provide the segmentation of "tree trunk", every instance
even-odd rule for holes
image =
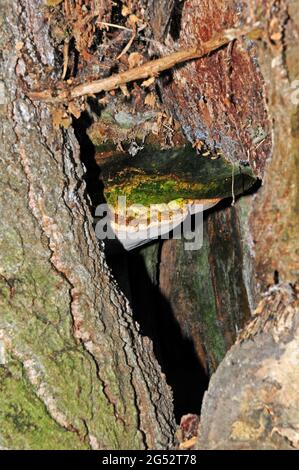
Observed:
[[[2,73],[0,85],[1,99],[1,274],[1,336],[0,443],[3,448],[26,449],[123,449],[167,448],[173,443],[174,427],[171,392],[154,357],[151,340],[141,337],[127,301],[113,281],[95,237],[87,200],[83,169],[79,156],[79,148],[72,129],[58,131],[53,126],[50,111],[44,104],[33,104],[21,91],[30,85],[33,76],[45,82],[56,73],[56,64],[47,25],[44,21],[44,1],[1,1],[1,51]]]
[[[204,401],[202,412],[201,435],[199,446],[205,448],[238,448],[245,449],[277,448],[290,449],[299,447],[298,419],[298,330],[298,238],[298,153],[299,149],[298,128],[298,102],[295,98],[293,82],[298,76],[298,44],[297,33],[299,24],[298,11],[299,1],[265,2],[269,36],[275,38],[266,48],[259,47],[259,57],[266,84],[269,112],[273,129],[273,155],[265,170],[264,184],[255,200],[249,217],[249,233],[254,256],[254,269],[258,306],[254,313],[254,317],[220,366],[212,380]],[[256,2],[256,8],[263,2]]]
[[[249,20],[262,22],[264,36],[257,44],[243,37],[212,54],[164,73],[158,80],[159,94],[165,106],[180,123],[186,136],[194,147],[206,143],[213,152],[221,152],[232,164],[249,167],[262,182],[258,191],[206,215],[204,222],[204,246],[199,252],[185,252],[179,239],[155,244],[129,255],[107,258],[95,237],[91,212],[99,195],[87,191],[95,175],[88,171],[86,187],[83,162],[92,165],[71,128],[59,130],[52,123],[66,119],[58,108],[31,101],[26,94],[40,83],[42,88],[51,88],[61,73],[61,64],[45,19],[44,1],[39,0],[1,1],[1,38],[0,116],[2,127],[1,151],[0,348],[0,447],[15,449],[166,449],[175,444],[175,420],[188,413],[201,414],[196,449],[299,449],[298,370],[298,178],[299,131],[298,92],[298,56],[299,0],[218,0],[162,1],[134,0],[128,2],[132,13],[149,22],[151,33],[144,31],[150,54],[159,56],[209,40],[215,34]],[[88,78],[94,66],[105,77],[100,60],[93,62],[77,30],[76,45],[87,65],[80,70],[80,79]],[[119,61],[108,56],[118,57],[130,39],[126,30],[104,52],[112,70]],[[100,2],[100,19],[113,22],[110,0]],[[135,103],[142,92],[133,88]],[[200,406],[210,375],[212,380]]]
[[[236,208],[226,209],[226,214],[212,214],[206,224],[207,263],[190,262],[190,253],[180,253],[180,242],[166,242],[162,266],[162,289],[173,306],[175,316],[181,327],[193,341],[200,363],[217,366],[226,349],[230,348],[240,327],[248,317],[250,309],[253,318],[213,376],[203,403],[197,448],[255,449],[262,448],[298,448],[298,394],[293,385],[298,383],[297,351],[298,277],[298,197],[298,103],[296,87],[298,74],[298,1],[261,2],[193,0],[181,4],[178,29],[170,29],[164,43],[171,47],[186,47],[198,40],[207,40],[215,32],[243,20],[262,20],[265,35],[256,52],[246,41],[178,69],[172,74],[172,80],[163,79],[160,84],[162,96],[181,123],[185,132],[193,142],[198,138],[221,150],[232,161],[248,161],[256,175],[262,177],[263,185],[257,195],[249,196],[236,204]],[[213,327],[207,336],[210,319],[204,315],[214,310]],[[204,277],[204,282],[198,292],[191,287]],[[234,322],[236,327],[236,333],[231,327]],[[184,279],[188,286],[182,288]],[[226,238],[230,243],[225,247]],[[271,152],[271,134],[273,139]]]

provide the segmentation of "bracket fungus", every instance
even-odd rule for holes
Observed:
[[[166,235],[178,226],[190,215],[202,212],[216,205],[220,200],[242,194],[254,184],[255,179],[249,166],[234,165],[227,162],[223,157],[215,159],[203,157],[189,144],[181,147],[163,150],[152,145],[145,145],[134,157],[126,152],[118,153],[108,152],[108,156],[103,156],[97,161],[101,168],[104,185],[104,195],[109,208],[107,217],[99,221],[97,226],[98,232],[102,230],[104,225],[108,223],[126,250],[130,250],[159,237]]]

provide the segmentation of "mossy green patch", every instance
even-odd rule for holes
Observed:
[[[16,232],[12,232],[10,237],[2,238],[0,256],[8,265],[16,267],[14,253],[18,256],[19,268],[0,277],[0,294],[1,325],[12,345],[22,358],[32,360],[36,383],[33,387],[27,378],[28,371],[22,368],[21,363],[10,361],[1,368],[5,378],[0,389],[0,444],[4,447],[19,449],[88,449],[90,446],[88,434],[92,435],[103,448],[120,449],[131,448],[138,449],[143,447],[141,435],[137,430],[137,419],[134,399],[126,401],[119,393],[124,381],[129,388],[130,376],[118,377],[117,358],[107,358],[107,364],[101,364],[102,369],[106,369],[105,376],[117,404],[117,411],[125,417],[128,427],[125,433],[123,421],[115,419],[115,409],[106,396],[94,359],[74,337],[72,316],[70,312],[71,296],[69,283],[53,269],[48,259],[40,256],[41,248],[38,244],[33,251],[30,246],[30,256],[24,258],[20,238]],[[51,416],[42,400],[37,397],[37,391],[40,385],[75,431],[71,432],[64,429]]]
[[[75,433],[68,430],[58,424],[50,415],[44,404],[36,395],[23,370],[21,363],[14,359],[10,359],[5,365],[0,366],[0,417],[1,427],[0,434],[1,444],[10,449],[21,449],[44,450],[51,449],[64,450],[71,449],[75,450],[84,449],[89,449],[89,444]]]

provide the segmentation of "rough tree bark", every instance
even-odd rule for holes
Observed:
[[[241,335],[238,344],[233,347],[213,377],[203,405],[200,446],[206,448],[286,448],[299,448],[298,369],[298,279],[298,184],[298,103],[292,84],[298,76],[298,58],[299,1],[268,2],[252,2],[254,12],[264,6],[269,30],[275,39],[265,47],[259,47],[259,58],[265,80],[273,135],[273,153],[271,162],[266,166],[264,184],[259,193],[253,200],[253,205],[249,218],[249,233],[254,261],[255,281],[258,305],[254,318]],[[276,30],[275,37],[272,28]]]
[[[77,142],[72,131],[55,131],[48,107],[29,101],[21,91],[38,73],[42,81],[57,74],[53,51],[43,19],[41,0],[1,2],[1,50],[0,115],[2,127],[1,152],[1,242],[0,261],[1,302],[0,349],[1,358],[0,415],[0,446],[6,448],[94,448],[165,448],[173,444],[174,424],[171,393],[154,357],[151,341],[139,334],[127,301],[119,292],[94,237]],[[205,226],[206,244],[202,253],[191,257],[194,275],[209,298],[195,294],[190,307],[183,314],[178,301],[174,313],[183,330],[192,338],[203,368],[216,369],[203,403],[198,448],[299,448],[298,371],[298,246],[296,229],[298,225],[298,190],[299,116],[291,83],[298,78],[299,0],[220,0],[161,1],[158,9],[154,0],[133,0],[130,4],[144,5],[147,18],[151,20],[154,39],[151,48],[155,54],[192,44],[248,18],[262,19],[266,35],[256,50],[246,40],[179,69],[161,80],[161,94],[164,101],[179,120],[190,142],[203,140],[235,162],[246,160],[264,183],[257,195],[248,197],[233,208],[209,215]],[[161,257],[160,288],[174,306],[184,272],[169,274],[165,265],[187,262],[178,242],[167,242],[158,256],[155,249],[150,262]],[[236,332],[252,314],[253,318],[220,364],[222,357],[235,340]],[[205,313],[211,329],[202,332],[197,323],[200,313]],[[157,267],[154,262],[149,272]]]
[[[165,244],[161,256],[160,286],[166,297],[172,304],[176,318],[187,335],[192,338],[200,361],[216,367],[225,351],[231,347],[236,336],[231,323],[241,328],[251,312],[254,318],[242,334],[239,341],[230,351],[212,379],[203,404],[198,448],[298,448],[298,393],[294,387],[298,382],[298,288],[298,221],[298,93],[295,88],[298,75],[298,1],[229,1],[191,0],[181,3],[180,26],[173,32],[171,26],[164,42],[170,47],[185,47],[197,40],[207,40],[213,32],[249,18],[263,21],[265,37],[256,50],[245,41],[175,71],[171,80],[162,80],[161,91],[163,98],[179,120],[191,141],[202,140],[221,149],[228,158],[234,161],[248,161],[256,175],[262,178],[264,184],[256,196],[250,196],[219,214],[211,214],[206,222],[206,263],[189,254],[183,253],[179,242],[172,241]],[[212,310],[212,335],[207,334],[208,321],[203,316]],[[204,276],[204,282],[198,291],[192,287]],[[190,280],[186,266],[188,262],[192,273]],[[160,37],[154,26],[154,36]],[[214,252],[216,237],[218,247]]]
[[[1,364],[0,409],[0,446],[4,448],[23,449],[121,449],[166,448],[173,443],[174,429],[171,392],[154,357],[151,342],[139,335],[137,325],[133,322],[128,302],[120,293],[108,270],[94,234],[86,196],[78,145],[72,131],[54,130],[50,113],[46,106],[32,103],[22,92],[23,85],[30,85],[31,74],[38,74],[42,80],[55,73],[55,61],[48,30],[43,18],[43,1],[1,1],[1,79],[0,83],[1,101],[1,176],[0,325]]]

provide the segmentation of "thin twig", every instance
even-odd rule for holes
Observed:
[[[88,83],[84,83],[76,86],[57,90],[50,89],[41,91],[31,92],[27,95],[33,100],[38,100],[50,102],[61,102],[74,99],[82,96],[95,94],[104,91],[111,91],[118,88],[123,85],[133,81],[158,76],[161,72],[169,69],[181,63],[202,57],[228,44],[233,40],[246,35],[253,39],[261,38],[263,32],[256,23],[254,26],[237,29],[227,30],[222,34],[208,41],[203,43],[198,47],[174,52],[164,57],[146,63],[140,66],[115,75]]]
[[[122,56],[126,54],[126,53],[130,48],[136,36],[136,32],[135,30],[132,34],[132,35],[129,41],[125,47],[122,51],[117,57],[117,60],[119,60]]]
[[[64,80],[66,76],[68,66],[69,58],[69,40],[68,38],[64,41],[63,52],[63,69],[61,79]]]
[[[124,30],[132,32],[133,30],[134,29],[130,28],[120,25],[112,23],[110,23],[102,21],[98,21],[97,24],[118,29]]]

